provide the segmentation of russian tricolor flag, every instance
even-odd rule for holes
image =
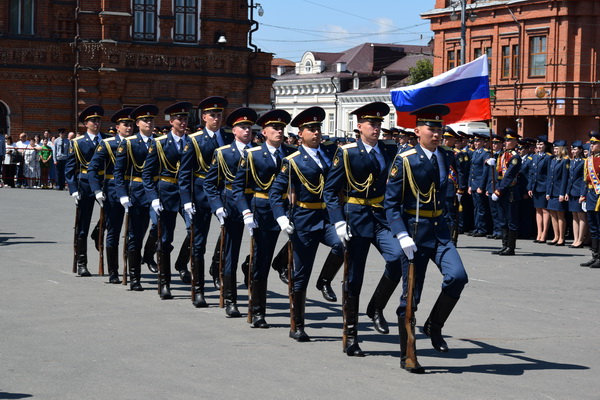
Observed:
[[[459,66],[444,73],[414,85],[392,90],[391,99],[396,109],[397,120],[396,125],[404,127],[416,127],[416,117],[410,113],[423,107],[435,104],[445,104],[451,109],[450,113],[444,117],[444,123],[448,124],[460,122],[491,120],[490,98],[487,55],[483,55],[472,62]]]

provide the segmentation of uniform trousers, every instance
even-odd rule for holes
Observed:
[[[128,241],[127,245],[129,251],[140,250],[143,248],[143,240],[149,223],[150,217],[149,207],[137,206],[135,205],[129,208],[129,224]]]
[[[497,201],[500,225],[500,229],[507,229],[513,231],[519,231],[518,208],[519,203],[518,194],[519,196],[518,189],[509,189]]]
[[[476,191],[472,191],[472,195],[474,210],[474,232],[485,233],[486,231],[486,211],[485,202],[487,202],[485,194],[481,193],[477,193]]]
[[[110,200],[104,202],[106,234],[106,247],[118,247],[119,245],[120,233],[122,228],[124,217],[124,208],[119,201],[115,202]]]
[[[270,266],[280,232],[280,230],[265,230],[258,227],[253,230],[254,242],[254,258],[252,268],[252,276],[254,281],[266,281],[268,278]]]
[[[207,237],[209,232],[211,219],[212,215],[210,208],[197,207],[194,216],[193,214],[194,232],[194,247],[193,256],[196,258],[201,258],[204,256],[206,249]]]

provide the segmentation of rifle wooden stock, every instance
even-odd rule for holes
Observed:
[[[458,235],[459,227],[459,222],[460,202],[459,202],[457,194],[455,194],[454,197],[454,203],[455,211],[454,224],[452,232],[452,239],[456,246],[457,245],[458,239],[459,233]]]
[[[162,227],[160,214],[157,214],[157,235],[156,254],[157,258],[158,276],[158,292],[160,296],[161,290],[161,278],[163,277],[163,273],[162,244]]]
[[[192,278],[191,287],[191,298],[192,302],[195,301],[196,293],[196,284],[198,279],[203,279],[203,277],[198,277],[196,273],[197,272],[194,263],[194,242],[195,230],[193,220],[193,215],[190,219],[190,236],[189,240],[190,258],[190,265]]]
[[[290,305],[290,331],[295,333],[296,327],[295,321],[294,298],[294,294],[293,267],[294,269],[293,260],[293,245],[291,239],[289,239],[287,244],[288,248],[288,281],[288,293]]]
[[[250,251],[248,271],[248,281],[247,285],[248,289],[248,303],[247,322],[250,323],[252,322],[252,287],[251,283],[252,283],[253,266],[254,256],[254,248],[255,240],[252,234],[250,242]]]
[[[343,351],[345,351],[347,344],[348,335],[347,316],[348,287],[349,263],[348,256],[347,243],[344,249],[343,274],[342,289],[342,302],[343,324],[342,341]]]
[[[219,252],[219,269],[218,271],[220,284],[219,289],[219,307],[222,308],[224,307],[224,259],[223,255],[225,238],[225,226],[221,225],[220,235]]]
[[[72,271],[73,273],[77,273],[77,246],[79,225],[80,215],[80,207],[77,203],[76,208],[75,218],[74,229],[74,236],[73,243],[74,251],[73,260]]]
[[[129,219],[129,214],[127,211],[125,214],[124,232],[123,239],[123,274],[122,285],[127,285],[128,265],[128,241]]]
[[[413,260],[409,261],[407,284],[407,292],[405,316],[404,322],[407,335],[406,358],[405,363],[406,369],[412,369],[417,368],[418,364],[415,349],[415,339],[414,330],[415,326],[414,321],[414,307],[413,302],[414,296],[415,268]]]
[[[104,276],[104,237],[105,221],[104,206],[100,207],[99,227],[98,240],[99,262],[99,270],[98,274],[101,276]]]

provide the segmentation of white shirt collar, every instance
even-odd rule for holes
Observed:
[[[439,158],[439,151],[437,147],[436,146],[436,150],[433,152],[432,152],[424,147],[421,147],[421,148],[429,160],[430,159],[431,159],[432,154],[434,154],[435,153],[437,158]]]
[[[273,157],[276,150],[280,150],[280,154],[282,152],[281,150],[281,146],[277,148],[274,147],[265,142],[267,148]]]
[[[236,146],[238,150],[238,151],[243,152],[245,150],[246,146],[250,144],[251,143],[245,144],[243,142],[236,140],[235,141]]]
[[[363,143],[364,147],[365,145],[365,150],[368,152],[366,153],[370,153],[372,149],[375,149],[376,152],[380,154],[382,154],[381,153],[378,147],[378,144],[374,145],[376,146],[371,146],[368,144],[364,142]]]

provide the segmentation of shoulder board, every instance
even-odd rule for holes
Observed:
[[[567,156],[565,156],[562,158],[567,160],[570,158]]]
[[[549,152],[547,152],[544,154],[551,156],[553,155]]]
[[[80,139],[84,138],[85,135],[81,135],[81,136],[76,137],[73,139],[71,140],[75,141],[82,140]]]
[[[133,140],[137,139],[137,135],[131,135],[133,136],[126,137],[125,140]]]
[[[528,155],[526,158],[530,160],[532,160],[532,156]]]
[[[188,137],[194,137],[202,135],[204,132],[205,131],[201,130],[199,131],[198,131],[192,134],[188,135]]]
[[[293,153],[286,157],[284,158],[287,160],[289,160],[301,154],[300,151],[297,151]]]
[[[116,140],[115,139],[115,137],[111,137],[109,138],[103,139],[104,142],[108,142]]]
[[[487,148],[485,147],[484,146],[483,151],[487,152],[491,151]]]
[[[406,157],[417,153],[417,150],[413,148],[402,152],[402,153],[398,154],[402,157]]]
[[[262,146],[258,146],[254,147],[247,149],[247,152],[252,152],[257,151],[262,149]]]
[[[164,135],[160,136],[154,139],[158,141],[159,140],[163,140],[167,138],[169,136],[167,135]]]
[[[348,149],[352,148],[357,147],[357,143],[349,143],[351,144],[347,144],[341,147],[344,149]]]
[[[231,147],[231,144],[227,144],[227,145],[222,146],[216,149],[216,151],[221,151]]]

